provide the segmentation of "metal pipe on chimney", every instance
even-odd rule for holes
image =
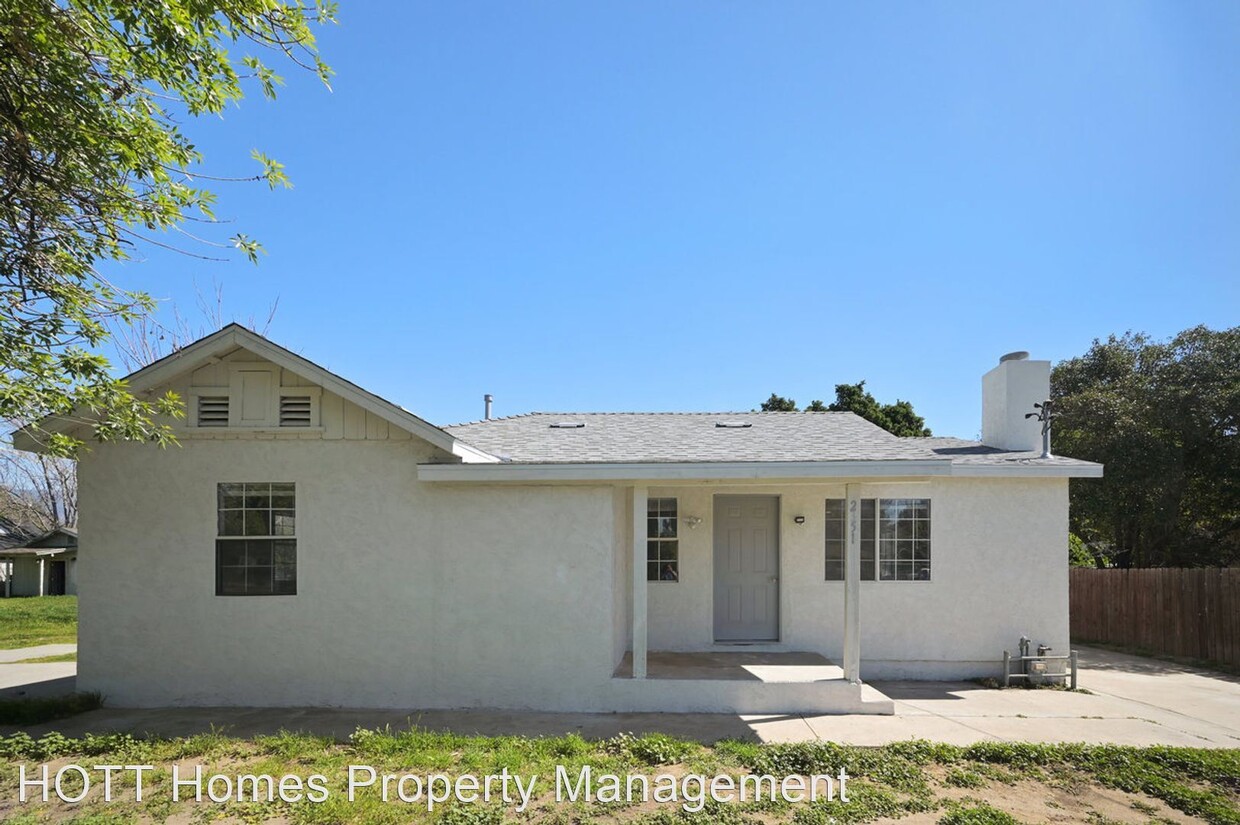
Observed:
[[[492,416],[492,410],[493,396],[490,394],[484,394],[484,420],[490,420]]]

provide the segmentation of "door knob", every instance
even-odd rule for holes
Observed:
[[[778,578],[777,576],[771,576],[768,580],[772,583],[777,583],[779,579]]]

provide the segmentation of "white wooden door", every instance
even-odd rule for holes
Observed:
[[[778,496],[716,496],[714,502],[714,633],[715,641],[774,641],[779,639],[779,585]]]

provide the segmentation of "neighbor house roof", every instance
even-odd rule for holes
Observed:
[[[11,558],[22,556],[53,556],[72,551],[76,552],[78,539],[76,530],[68,527],[58,527],[16,546],[4,546],[0,551],[0,556]]]
[[[32,528],[18,524],[7,517],[0,516],[0,549],[22,546],[37,534]]]
[[[1012,452],[957,438],[900,438],[850,412],[745,412],[737,413],[534,413],[444,427],[448,433],[512,465],[635,465],[746,464],[883,466],[889,475],[907,467],[909,474],[964,475],[1101,475],[1101,465],[1067,458],[1042,459],[1039,452]],[[490,475],[500,477],[506,471],[492,465]]]

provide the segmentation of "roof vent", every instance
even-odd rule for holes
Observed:
[[[227,427],[229,423],[229,396],[224,394],[219,396],[198,396],[197,427]]]
[[[742,421],[718,421],[714,423],[716,428],[737,429],[752,428],[752,422]]]
[[[310,427],[312,422],[312,405],[310,396],[280,395],[279,423],[280,427]]]
[[[584,422],[561,421],[562,422],[554,422],[549,425],[550,428],[557,429],[578,429],[586,427]]]
[[[999,362],[1002,363],[1010,361],[1021,361],[1028,360],[1030,355],[1029,351],[1015,351],[1006,354],[1000,357]]]

